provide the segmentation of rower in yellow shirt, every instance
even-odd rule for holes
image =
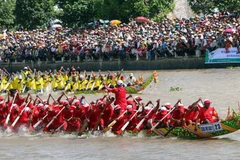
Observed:
[[[86,86],[88,82],[87,78],[86,80],[85,77],[82,75],[79,76],[78,86],[78,90],[81,91],[85,90]]]

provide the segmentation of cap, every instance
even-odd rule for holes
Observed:
[[[178,106],[179,108],[180,106],[183,107],[185,106],[181,103],[179,103]]]
[[[45,105],[44,108],[45,109],[49,108],[49,105]]]
[[[139,100],[139,101],[143,99],[139,96],[135,96],[134,98],[135,100]]]
[[[25,112],[29,112],[30,110],[29,106],[28,108],[27,106],[24,110]]]
[[[166,107],[162,107],[161,106],[160,111],[167,111],[167,108]]]
[[[118,80],[117,83],[117,85],[121,86],[123,83],[123,81],[122,80]]]
[[[98,101],[97,105],[99,106],[104,104],[103,101]]]
[[[144,110],[148,111],[152,109],[150,107],[146,107],[145,106]]]
[[[133,73],[130,73],[129,76],[133,76]]]
[[[115,110],[120,110],[122,108],[118,105],[116,105],[114,109]]]
[[[39,102],[38,107],[43,107],[44,106],[41,102],[40,104]]]
[[[167,103],[164,104],[164,105],[167,109],[171,109],[171,104],[167,102]]]
[[[24,69],[28,69],[28,67],[24,67]]]
[[[75,100],[73,103],[75,106],[80,105],[80,104],[79,100]]]
[[[210,104],[212,102],[208,99],[205,99],[204,102],[204,104]]]

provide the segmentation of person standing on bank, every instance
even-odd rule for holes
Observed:
[[[109,88],[105,83],[104,86],[107,90],[109,92],[111,92],[115,94],[115,98],[116,100],[115,99],[114,105],[118,105],[122,108],[120,109],[125,111],[126,109],[127,104],[126,93],[126,89],[124,88],[124,84],[122,80],[118,80],[117,83],[116,88]]]

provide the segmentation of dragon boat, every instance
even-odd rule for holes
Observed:
[[[146,134],[148,130],[141,130],[143,131],[133,133],[132,131],[125,131],[120,135],[118,136],[124,136],[126,135],[130,137],[136,137],[140,135],[142,136],[140,137],[152,137],[156,136],[165,137],[173,137],[187,139],[192,139],[211,138],[225,135],[238,131],[240,128],[240,115],[234,111],[233,112],[233,116],[229,119],[223,121],[210,124],[202,124],[198,126],[197,130],[196,131],[195,126],[191,125],[186,126],[182,127],[168,128],[161,128],[153,130],[150,134]],[[91,133],[86,131],[83,135],[78,137],[79,138],[87,138]]]
[[[145,80],[144,81],[143,83],[134,85],[132,86],[127,86],[126,89],[127,93],[131,94],[135,94],[140,92],[147,88],[154,80],[155,84],[158,80],[157,74],[158,73],[154,72],[153,73],[150,77]],[[104,89],[100,89],[102,90],[91,90],[77,91],[73,93],[75,94],[95,94],[103,92],[105,92]],[[71,93],[73,92],[69,92],[67,93]]]
[[[183,126],[185,127],[162,128],[156,129],[148,135],[146,130],[141,131],[143,135],[148,136],[159,136],[170,137],[189,138],[197,139],[200,138],[209,138],[214,137],[221,136],[235,132],[239,130],[240,128],[240,115],[234,111],[233,112],[233,116],[230,118],[221,122],[218,122],[210,124],[200,124],[196,130],[194,125]],[[132,133],[131,131],[127,133],[134,136],[136,136],[140,133]]]

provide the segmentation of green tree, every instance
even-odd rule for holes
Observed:
[[[137,16],[144,16],[150,18],[150,19],[158,17],[161,14],[163,16],[167,14],[169,12],[173,10],[174,6],[174,1],[172,0],[167,0],[169,1],[163,0],[104,0],[103,7],[105,11],[105,17],[107,17],[110,19],[119,19],[126,22],[130,16],[136,17]]]
[[[7,28],[12,27],[14,24],[14,18],[15,20],[14,12],[16,0],[8,0],[6,1],[1,1],[0,4],[0,27],[2,28],[6,27]]]
[[[201,12],[206,13],[210,13],[214,8],[218,8],[221,11],[227,10],[228,11],[234,11],[239,12],[240,10],[240,1],[238,0],[188,0],[189,4],[194,12],[198,13]]]
[[[21,26],[25,28],[31,29],[43,26],[43,25],[48,23],[53,13],[54,0],[16,0],[15,14],[16,18],[16,24]]]
[[[56,3],[62,11],[60,18],[63,22],[63,24],[70,27],[74,26],[80,26],[81,24],[89,22],[91,20],[93,20],[95,13],[94,4],[93,0],[68,0],[64,1],[60,0],[56,0]]]

